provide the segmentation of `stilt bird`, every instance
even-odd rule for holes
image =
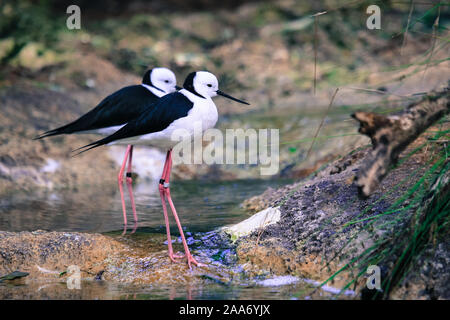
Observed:
[[[104,145],[122,144],[127,145],[148,145],[167,150],[166,160],[161,178],[159,182],[159,187],[166,227],[169,257],[173,261],[184,256],[175,255],[173,251],[166,204],[167,199],[176,222],[182,239],[189,269],[192,264],[201,265],[190,253],[182,227],[170,194],[170,176],[172,165],[172,149],[179,141],[173,138],[173,134],[178,130],[182,130],[184,137],[192,139],[197,131],[198,125],[201,125],[202,132],[215,126],[218,119],[217,109],[211,98],[220,95],[244,104],[248,103],[230,96],[219,90],[217,78],[211,73],[204,71],[198,71],[188,75],[181,90],[162,97],[152,109],[146,111],[139,117],[129,122],[123,127],[110,136],[82,147],[73,151],[82,150],[79,153]]]
[[[114,133],[130,121],[137,118],[145,112],[152,109],[157,101],[163,96],[169,93],[175,92],[177,88],[175,74],[170,70],[166,68],[153,68],[145,73],[141,85],[134,85],[125,87],[104,98],[97,106],[76,120],[64,126],[48,131],[34,139],[41,139],[47,137],[63,134],[84,133],[93,133],[105,135],[109,135]],[[124,232],[125,234],[127,224],[126,209],[123,191],[123,176],[128,159],[128,166],[126,176],[126,180],[131,202],[135,223],[133,232],[137,226],[137,216],[132,189],[132,164],[133,144],[128,144],[125,155],[118,177],[119,188],[121,196],[124,225]]]

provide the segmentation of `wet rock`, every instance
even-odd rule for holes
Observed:
[[[123,245],[113,240],[101,235],[94,235],[77,233],[47,232],[41,230],[30,232],[23,232],[17,233],[0,231],[0,273],[4,273],[8,270],[20,268],[30,273],[30,277],[34,278],[40,276],[42,272],[40,268],[62,272],[66,270],[69,265],[78,265],[85,270],[92,270],[101,265],[101,261],[123,248]]]
[[[11,280],[19,279],[25,277],[29,275],[29,273],[25,272],[17,271],[15,271],[13,272],[3,276],[0,276],[0,282]]]
[[[0,156],[0,161],[3,165],[7,167],[11,167],[15,166],[16,163],[14,159],[9,155],[5,154]]]
[[[19,269],[28,273],[28,281],[66,281],[70,275],[69,268],[80,270],[80,277],[85,280],[101,280],[132,284],[178,284],[189,283],[194,284],[206,280],[201,276],[206,273],[211,277],[233,279],[234,270],[223,267],[223,263],[215,264],[209,257],[209,252],[196,252],[194,244],[192,252],[197,255],[199,260],[208,263],[208,267],[197,267],[190,270],[183,259],[178,263],[172,263],[167,256],[167,247],[163,245],[164,235],[149,235],[139,234],[127,237],[83,233],[51,232],[38,230],[31,232],[21,232],[17,233],[0,231],[0,275],[8,274],[13,270]],[[209,244],[215,244],[209,250],[216,250],[220,248],[223,252],[223,259],[228,260],[226,251],[227,247],[224,242],[225,238],[209,235]],[[182,245],[175,243],[173,248],[177,251],[182,249]],[[2,292],[0,287],[0,297]]]
[[[428,300],[441,299],[450,300],[450,288],[448,284],[450,283],[450,274],[448,270],[450,270],[450,241],[448,236],[436,246],[430,245],[428,246],[415,264],[415,272],[408,274],[398,287],[392,292],[392,299],[424,299]]]
[[[381,239],[389,239],[395,236],[400,228],[404,228],[414,210],[398,215],[384,215],[373,225],[368,224],[372,217],[384,213],[407,190],[417,181],[409,177],[413,171],[419,178],[426,170],[422,160],[428,157],[423,150],[407,158],[387,176],[380,188],[368,199],[362,200],[357,197],[357,189],[353,181],[354,173],[368,149],[364,148],[332,163],[313,177],[276,190],[268,190],[263,194],[250,200],[257,208],[259,201],[263,206],[278,206],[281,213],[279,221],[238,239],[237,244],[237,254],[240,262],[245,264],[248,273],[256,275],[262,272],[278,275],[295,275],[312,279],[321,282],[328,278]],[[418,265],[423,266],[411,273],[417,275],[408,277],[393,297],[413,299],[421,295],[429,299],[436,297],[445,298],[448,294],[448,261],[450,257],[445,242],[439,245],[439,256],[429,249]],[[354,272],[343,272],[334,277],[330,284],[341,287],[354,279]],[[361,277],[355,283],[358,293],[365,285],[365,278]],[[425,141],[423,137],[412,144],[404,154],[409,152]],[[419,291],[430,287],[436,288],[432,291]],[[387,264],[381,268],[390,269]]]

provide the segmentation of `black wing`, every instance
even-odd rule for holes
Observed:
[[[149,110],[145,111],[142,115],[135,119],[130,121],[123,127],[110,136],[99,140],[84,146],[74,151],[80,150],[84,148],[89,148],[79,152],[81,153],[100,146],[114,141],[136,136],[162,131],[166,128],[173,122],[179,118],[186,117],[193,106],[193,102],[189,100],[186,96],[179,92],[175,92],[164,96],[156,103],[154,107]]]
[[[135,85],[122,88],[104,99],[93,109],[76,120],[64,126],[48,131],[35,139],[39,139],[50,136],[62,134],[68,134],[82,131],[91,130],[124,124],[140,116],[145,111],[153,106],[160,98],[147,89],[140,85]]]

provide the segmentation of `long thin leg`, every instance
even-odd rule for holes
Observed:
[[[172,165],[171,150],[169,150],[168,155],[168,162],[167,171],[164,180],[165,184],[163,186],[167,200],[170,206],[176,222],[181,236],[186,255],[189,268],[191,269],[191,262],[199,266],[205,266],[207,265],[197,262],[191,254],[185,238],[183,230],[170,194],[170,190],[169,186],[171,169]]]
[[[124,224],[125,228],[124,229],[124,233],[125,235],[127,222],[126,212],[126,208],[123,190],[123,176],[125,169],[127,161],[128,156],[130,152],[132,146],[128,144],[125,155],[123,163],[119,172],[118,179],[119,191],[120,191],[122,206]]]
[[[138,219],[136,210],[134,196],[133,197],[132,180],[132,163],[133,147],[131,144],[128,159],[128,164],[126,178],[127,187],[129,194],[130,199],[133,213],[134,221],[134,225],[132,233],[136,232]]]
[[[178,262],[174,259],[179,258],[183,258],[183,256],[177,255],[176,256],[173,252],[172,242],[170,232],[170,227],[168,215],[167,210],[165,194],[164,183],[164,178],[166,175],[168,165],[169,153],[167,153],[162,175],[159,186],[160,195],[162,203],[166,228],[166,230],[168,245],[169,258],[174,262]]]
[[[193,263],[197,265],[198,266],[205,266],[207,265],[197,262],[195,259],[191,254],[186,241],[182,227],[182,226],[178,217],[175,207],[171,198],[170,191],[166,190],[167,199],[171,208],[173,214],[177,224],[182,240],[186,255],[189,268],[191,269],[191,263]]]

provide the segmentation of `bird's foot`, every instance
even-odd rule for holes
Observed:
[[[188,251],[187,256],[187,260],[189,268],[189,269],[193,269],[191,268],[191,264],[194,264],[199,267],[205,267],[208,265],[199,262],[195,260],[195,259]]]
[[[138,222],[136,221],[135,220],[134,224],[131,234],[134,234],[136,231],[138,226]]]
[[[180,261],[174,260],[177,259],[181,259],[185,257],[184,255],[179,255],[172,253],[174,252],[169,252],[169,257],[172,262],[178,263]]]

